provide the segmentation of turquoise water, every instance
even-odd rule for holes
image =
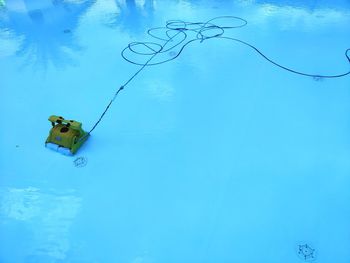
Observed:
[[[83,129],[91,129],[115,93],[141,67],[124,61],[120,53],[131,41],[152,42],[157,41],[147,34],[147,29],[165,26],[168,20],[177,19],[189,22],[205,22],[217,16],[238,16],[248,21],[246,26],[225,31],[225,36],[239,39],[253,45],[275,62],[297,71],[317,75],[337,75],[349,71],[350,65],[344,53],[350,46],[350,1],[199,1],[142,0],[52,1],[0,0],[0,113],[0,263],[30,262],[117,263],[195,262],[280,263],[314,262],[321,263],[346,263],[350,261],[350,116],[350,75],[339,78],[305,77],[276,67],[246,45],[226,39],[214,38],[189,44],[176,59],[160,65],[145,67],[122,91],[83,147],[71,158],[43,147],[51,126],[48,117],[53,114],[83,122]],[[156,59],[174,58],[180,50],[174,48]],[[217,22],[223,26],[233,23],[226,19]],[[145,56],[131,56],[145,63]]]

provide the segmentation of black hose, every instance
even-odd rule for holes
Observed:
[[[148,35],[157,40],[159,42],[134,42],[130,43],[122,50],[121,55],[124,59],[130,63],[141,66],[116,92],[97,121],[89,132],[87,136],[93,131],[100,122],[120,92],[142,71],[148,66],[160,65],[176,59],[188,45],[197,42],[201,42],[211,39],[224,39],[237,42],[249,47],[255,51],[267,61],[273,65],[289,72],[307,77],[320,78],[338,78],[346,76],[350,74],[350,70],[343,73],[332,75],[323,75],[306,73],[289,68],[278,63],[269,58],[256,47],[240,39],[224,36],[226,30],[229,30],[243,27],[247,25],[247,21],[242,18],[234,16],[219,16],[204,22],[187,22],[180,20],[168,20],[165,27],[158,27],[152,28],[147,31]],[[345,51],[345,56],[350,64],[350,48]],[[220,25],[219,20],[230,20],[230,23],[226,25]],[[140,58],[146,57],[145,62],[138,62],[132,56]],[[169,58],[169,53],[172,53],[172,57]],[[178,51],[174,52],[177,47]],[[160,54],[167,54],[162,56]],[[189,36],[190,34],[195,36]]]

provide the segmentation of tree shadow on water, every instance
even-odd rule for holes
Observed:
[[[137,35],[145,32],[148,28],[152,26],[152,23],[155,10],[155,0],[146,0],[141,4],[137,4],[135,0],[126,0],[123,2],[115,0],[116,5],[120,11],[112,16],[107,24],[107,26],[114,28],[119,28],[124,31],[131,35]]]
[[[62,0],[58,0],[48,1],[47,6],[38,7],[36,1],[22,0],[20,1],[22,8],[20,10],[13,8],[9,5],[5,5],[0,12],[0,31],[7,32],[6,37],[19,43],[15,55],[23,59],[25,66],[30,66],[36,69],[45,69],[51,64],[57,67],[63,67],[74,64],[73,54],[82,50],[75,37],[74,33],[78,27],[80,19],[95,2],[90,0],[89,1],[69,2]]]

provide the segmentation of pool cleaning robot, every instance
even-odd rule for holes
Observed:
[[[331,78],[338,78],[350,75],[350,69],[346,72],[335,75],[322,75],[305,73],[282,65],[270,59],[255,46],[245,41],[224,35],[226,30],[243,27],[248,24],[245,19],[234,16],[221,16],[202,22],[188,22],[180,20],[171,20],[167,22],[165,27],[158,27],[152,28],[147,31],[149,35],[157,40],[156,42],[133,42],[123,49],[121,56],[128,62],[140,67],[121,85],[105,108],[105,109],[91,129],[87,133],[81,128],[82,123],[71,120],[66,120],[62,117],[52,116],[49,119],[53,126],[46,141],[46,146],[60,152],[70,155],[74,155],[101,121],[120,92],[139,74],[147,67],[162,64],[176,59],[189,44],[197,41],[201,41],[196,43],[201,43],[210,39],[225,39],[234,42],[238,42],[252,49],[274,66],[295,74],[316,79]],[[215,25],[215,21],[222,19],[231,19],[234,23],[223,26]],[[160,38],[151,31],[162,29],[167,38]],[[346,59],[350,62],[350,47],[345,52]],[[134,57],[136,56],[145,56],[144,64]],[[186,31],[193,31],[192,38],[186,39],[192,35],[185,33]],[[169,59],[168,55],[163,56],[162,55],[174,52]],[[152,60],[157,56],[162,56],[156,61]],[[173,41],[178,41],[173,43],[170,48],[168,44]],[[183,37],[177,38],[180,33]],[[171,50],[176,48],[177,52]],[[157,43],[162,40],[161,44]]]
[[[48,118],[52,125],[49,135],[45,143],[45,146],[51,149],[59,152],[66,155],[74,155],[77,151],[89,137],[89,133],[85,132],[82,128],[82,123],[72,120],[67,120],[62,117],[53,115]]]

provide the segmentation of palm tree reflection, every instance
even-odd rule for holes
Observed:
[[[108,25],[112,27],[119,27],[123,30],[133,35],[136,34],[142,33],[149,28],[152,24],[153,17],[155,6],[154,0],[145,0],[141,3],[134,0],[124,0],[126,1],[114,0],[121,13],[116,14],[111,20]]]
[[[38,7],[38,1],[22,0],[15,0],[7,3],[1,12],[0,19],[0,30],[8,32],[11,38],[20,43],[17,49],[16,55],[24,58],[27,66],[32,65],[45,68],[50,64],[60,67],[73,63],[71,53],[81,50],[81,47],[77,44],[73,33],[79,24],[80,17],[85,14],[95,1],[63,1],[65,0],[40,1],[41,6]]]

